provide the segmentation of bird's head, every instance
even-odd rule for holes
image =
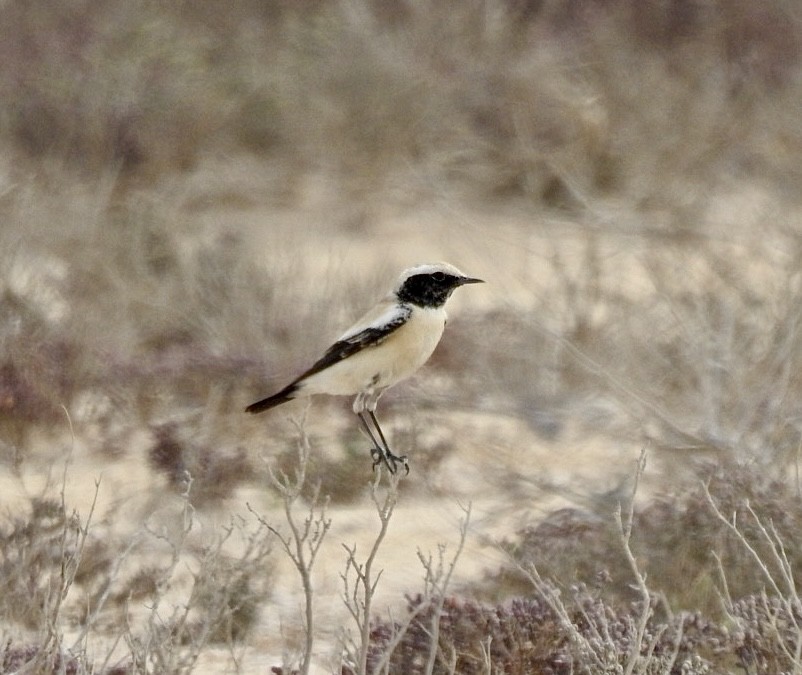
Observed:
[[[454,266],[446,263],[435,263],[415,266],[404,271],[399,278],[395,291],[396,296],[400,301],[423,307],[439,308],[445,303],[456,288],[465,284],[482,283],[483,280],[466,276]]]

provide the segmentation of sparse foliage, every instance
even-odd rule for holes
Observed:
[[[312,669],[316,626],[312,571],[339,506],[366,503],[379,514],[379,531],[369,551],[346,544],[345,603],[357,631],[345,649],[343,670],[356,673],[802,673],[800,636],[802,385],[800,187],[802,24],[794,2],[621,0],[439,2],[367,0],[146,3],[100,0],[52,4],[7,0],[0,7],[0,474],[0,673],[62,674],[190,673],[213,647],[225,648],[234,670],[258,623],[270,583],[270,543],[293,563],[304,593],[304,643],[279,671]],[[491,304],[476,310],[438,349],[414,392],[386,398],[400,440],[416,453],[414,480],[364,488],[365,448],[336,423],[305,432],[274,418],[263,427],[240,416],[250,390],[276,384],[373,296],[372,280],[413,249],[451,251],[487,265]],[[451,572],[467,535],[467,512],[457,550],[422,553],[423,589],[408,589],[406,614],[376,617],[375,590],[392,570],[377,571],[376,553],[402,500],[447,495],[472,470],[483,473],[481,489],[533,508],[509,527],[511,564],[475,584],[454,588]],[[65,409],[75,429],[77,454],[92,471],[143,469],[103,512],[78,513],[59,487],[41,483],[61,457]],[[601,438],[608,447],[649,445],[652,476],[643,476],[641,500],[624,500],[629,468],[611,468],[613,490],[572,462],[559,478],[529,456],[530,449],[562,455]],[[268,482],[279,496],[281,524],[263,515],[254,531],[239,517],[209,525]],[[475,468],[466,448],[475,429],[490,460]],[[272,474],[251,459],[256,438],[269,444]],[[543,495],[560,502],[542,514]]]
[[[360,675],[368,674],[368,651],[370,647],[370,624],[372,616],[373,599],[383,570],[375,571],[374,566],[375,560],[388,529],[394,510],[399,498],[399,483],[402,479],[400,472],[396,474],[387,474],[387,485],[383,495],[379,492],[381,479],[385,471],[379,470],[370,486],[371,499],[379,518],[379,530],[363,563],[359,560],[356,546],[343,544],[347,555],[345,571],[340,575],[343,582],[343,600],[356,626],[358,638],[351,648],[354,672]]]
[[[261,522],[274,534],[295,568],[301,580],[304,603],[303,619],[305,640],[301,655],[300,672],[305,675],[310,671],[312,662],[314,641],[316,637],[314,595],[312,576],[315,561],[332,522],[326,512],[328,499],[324,498],[319,503],[319,487],[315,488],[306,514],[301,521],[296,512],[296,504],[302,496],[307,480],[307,471],[311,447],[302,422],[296,424],[299,436],[297,445],[298,457],[292,477],[282,472],[277,473],[269,467],[270,479],[282,502],[284,518],[290,532],[285,534],[276,526],[268,524],[260,517]]]

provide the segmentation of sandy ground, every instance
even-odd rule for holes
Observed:
[[[563,497],[548,497],[535,487],[538,479],[547,476],[553,483],[567,486],[617,484],[632,471],[639,447],[582,439],[568,430],[558,442],[545,441],[514,420],[461,412],[448,425],[458,431],[453,440],[459,446],[439,468],[436,475],[420,476],[412,457],[412,472],[403,480],[415,483],[412,490],[402,492],[375,564],[382,573],[373,606],[376,617],[402,616],[406,595],[423,591],[424,569],[417,554],[437,556],[442,546],[446,563],[452,560],[460,543],[460,528],[470,505],[470,518],[464,548],[456,566],[450,589],[457,592],[498,569],[505,557],[495,543],[514,535],[518,528],[567,503]],[[100,485],[93,520],[96,532],[108,529],[121,539],[143,536],[143,522],[152,531],[178,538],[182,521],[180,500],[166,495],[163,483],[142,460],[147,439],[143,434],[141,452],[130,452],[110,463],[76,440],[62,438],[63,461],[45,464],[18,477],[3,476],[0,492],[5,509],[24,508],[26,497],[42,493],[65,477],[65,502],[86,517],[93,499],[97,480]],[[378,532],[380,522],[367,488],[371,478],[367,456],[364,475],[365,495],[355,503],[326,509],[331,525],[313,570],[316,626],[315,673],[334,672],[344,635],[356,632],[342,599],[346,553],[343,546],[356,547],[357,557],[363,561]],[[258,627],[237,656],[239,673],[258,673],[298,657],[297,647],[302,637],[303,598],[298,574],[278,545],[269,559],[271,592],[262,610]],[[187,544],[191,547],[209,544],[237,514],[253,524],[247,504],[280,530],[287,532],[277,495],[268,485],[242,488],[214,510],[198,510]],[[228,649],[206,649],[196,673],[234,672]],[[154,552],[144,545],[127,561],[124,569],[130,573],[153,560]],[[180,573],[168,600],[178,603],[186,597],[187,579]],[[88,644],[102,656],[110,644],[103,638]],[[242,546],[235,537],[226,549],[234,555]],[[306,517],[306,504],[297,503],[297,516]],[[313,406],[308,415],[325,414],[325,407]],[[67,631],[66,645],[78,634]]]
[[[455,295],[449,307],[453,318],[494,308],[527,309],[556,283],[548,262],[559,249],[562,263],[569,267],[583,265],[587,233],[568,221],[541,218],[516,206],[478,209],[456,206],[454,199],[428,200],[427,205],[412,209],[371,205],[370,209],[333,208],[325,184],[305,187],[299,205],[284,209],[247,201],[244,208],[217,207],[214,199],[193,214],[194,229],[185,246],[189,249],[229,231],[247,239],[254,262],[266,267],[299,264],[299,293],[319,282],[337,287],[336,278],[364,279],[364,298],[380,296],[405,265],[444,259],[488,283]],[[441,545],[449,561],[458,547],[466,505],[472,512],[464,549],[458,561],[451,588],[458,591],[498,568],[504,559],[495,542],[514,535],[518,528],[565,504],[565,497],[547,496],[537,486],[544,479],[567,490],[593,484],[595,491],[613,490],[633,474],[641,441],[567,426],[556,439],[545,440],[519,417],[487,409],[441,413],[441,428],[453,430],[446,440],[454,449],[435,475],[420,476],[412,456],[412,472],[405,480],[416,485],[402,494],[376,562],[382,573],[374,603],[375,615],[401,612],[405,594],[422,590],[424,572],[417,553],[436,555]],[[97,451],[103,436],[90,422],[75,418],[75,437],[66,428],[30,437],[31,452],[21,475],[0,473],[0,506],[10,513],[20,512],[30,496],[57,489],[65,475],[65,502],[86,517],[99,480],[98,504],[92,520],[121,538],[137,535],[144,526],[175,535],[180,529],[180,505],[144,460],[150,437],[146,431],[132,430],[126,438],[126,451],[112,461]],[[313,572],[316,621],[315,673],[335,671],[343,631],[354,630],[341,597],[346,556],[343,546],[356,546],[357,556],[365,556],[378,530],[378,517],[367,491],[357,503],[327,509],[331,525]],[[298,576],[286,556],[276,549],[270,560],[271,592],[253,636],[237,655],[239,673],[262,673],[286,659],[296,659],[302,624],[302,598]],[[236,514],[253,520],[246,503],[279,528],[284,520],[274,491],[267,484],[243,487],[212,511],[198,511],[190,538],[199,544],[210,541]],[[620,288],[635,296],[650,289],[640,261],[641,243],[624,235],[600,243],[602,259],[615,269]],[[269,456],[279,447],[268,439],[287,431],[286,415],[270,414],[256,420],[230,421],[254,462]],[[230,652],[209,648],[201,660],[197,673],[232,672]],[[316,404],[308,411],[314,435],[328,437],[332,408]],[[342,310],[315,330],[335,334],[349,319]],[[242,170],[215,176],[222,192],[244,180]],[[427,383],[425,371],[415,383],[400,386],[402,402]],[[659,470],[650,466],[643,482],[647,492],[659,482]],[[212,178],[201,174],[188,191],[202,194]],[[277,379],[293,374],[294,363],[277,366]],[[364,475],[353,477],[367,486],[371,478],[367,454]],[[102,641],[89,647],[102,655],[107,647]],[[402,424],[410,417],[402,414],[390,426]],[[612,219],[617,215],[613,209],[599,218]],[[142,562],[135,556],[129,563],[132,569]],[[717,215],[724,227],[729,214]]]

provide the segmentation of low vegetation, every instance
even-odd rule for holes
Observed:
[[[13,0],[0,6],[0,507],[0,674],[247,672],[255,649],[275,672],[408,673],[802,673],[799,449],[802,445],[800,184],[802,37],[799,14],[789,2],[627,0],[436,2],[368,0],[192,2],[173,5],[96,0],[49,7]],[[412,476],[398,483],[367,471],[364,441],[350,428],[275,422],[268,433],[243,421],[242,406],[288,375],[369,301],[404,243],[407,228],[439,249],[474,260],[493,276],[492,301],[458,313],[410,403],[402,394],[381,403],[415,458]],[[506,539],[491,542],[508,560],[468,585],[454,581],[475,518],[467,506],[452,545],[418,553],[421,580],[389,615],[372,600],[392,572],[374,561],[399,510],[424,494],[449,497],[456,457],[470,441],[466,413],[518,428],[515,463],[498,461],[484,472],[493,489],[532,507]],[[333,648],[314,593],[317,550],[346,508],[367,504],[378,519],[372,550],[343,542],[341,581],[349,622]],[[621,467],[617,485],[526,471],[527,443],[542,442],[563,452],[600,438],[612,445],[648,449],[637,468]],[[289,560],[304,595],[297,628],[264,619],[286,596],[273,571]],[[121,489],[103,471],[136,466],[118,500],[78,499],[70,488],[97,469],[99,493]],[[440,238],[433,236],[438,218],[454,221]]]

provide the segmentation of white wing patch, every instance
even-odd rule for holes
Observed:
[[[410,308],[394,302],[392,303],[383,303],[373,309],[372,311],[365,315],[338,338],[337,342],[347,341],[357,335],[365,331],[373,331],[384,332],[383,329],[390,327],[396,327],[403,323],[409,318],[410,312]]]

